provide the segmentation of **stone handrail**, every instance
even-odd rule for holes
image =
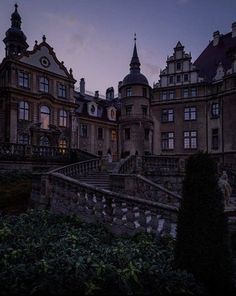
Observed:
[[[127,194],[132,196],[136,196],[143,199],[176,206],[178,207],[181,200],[181,196],[174,192],[170,191],[162,186],[153,182],[150,180],[140,175],[134,174],[112,174],[111,179],[112,190],[116,192]]]
[[[134,235],[138,232],[143,231],[157,235],[166,234],[175,236],[178,210],[177,207],[165,205],[160,203],[142,199],[97,188],[92,185],[86,184],[57,172],[44,175],[41,179],[40,187],[34,187],[41,191],[32,195],[32,200],[36,200],[42,207],[49,206],[52,212],[60,214],[78,214],[81,220],[90,223],[99,223],[103,224],[112,232],[119,235]]]
[[[97,158],[96,158],[94,159],[93,159],[76,163],[59,168],[49,172],[50,173],[58,173],[69,177],[73,177],[84,176],[89,173],[92,172],[97,171],[98,173],[101,169],[101,159]]]
[[[117,171],[118,171],[119,174],[122,174],[134,172],[136,169],[136,157],[135,155],[131,155],[129,156],[122,161],[121,162],[120,166]]]

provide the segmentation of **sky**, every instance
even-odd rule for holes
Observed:
[[[232,23],[236,21],[236,0],[49,0],[0,0],[0,35],[1,41],[5,36],[5,32],[10,26],[10,18],[13,11],[15,2],[19,5],[18,10],[22,18],[22,29],[27,37],[30,51],[36,41],[41,42],[43,33],[47,38],[47,42],[53,47],[58,59],[63,62],[67,68],[71,67],[78,86],[81,78],[85,78],[86,90],[93,92],[99,90],[100,94],[104,94],[107,88],[113,86],[116,94],[118,84],[129,72],[129,65],[132,55],[134,43],[134,33],[137,33],[137,49],[141,64],[141,71],[148,79],[150,85],[159,80],[160,69],[165,69],[167,56],[173,54],[173,49],[179,40],[185,47],[186,52],[191,52],[193,61],[197,58],[212,38],[213,32],[218,30],[223,34],[230,32]],[[5,56],[4,44],[0,43],[0,61]]]

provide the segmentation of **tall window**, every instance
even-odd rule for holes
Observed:
[[[197,116],[197,114],[196,107],[187,107],[185,108],[184,109],[184,120],[188,121],[192,120],[196,120]]]
[[[175,94],[173,90],[172,89],[169,93],[169,98],[170,100],[175,98],[174,97]]]
[[[162,112],[162,122],[173,122],[174,120],[174,113],[173,109],[163,109]]]
[[[129,97],[127,96],[132,96],[132,88],[130,87],[128,88],[126,88],[126,96]]]
[[[184,133],[184,149],[196,149],[197,147],[197,132],[195,131],[187,131],[185,132]]]
[[[21,144],[28,145],[29,143],[29,135],[24,133],[22,134],[20,134],[18,138],[18,143]]]
[[[217,150],[219,147],[219,130],[217,127],[216,129],[212,129],[212,148],[213,150]]]
[[[191,87],[191,96],[193,97],[197,96],[197,90],[194,86],[192,89]]]
[[[66,98],[66,86],[63,84],[59,83],[58,88],[58,96],[64,98]]]
[[[126,115],[131,115],[132,111],[132,105],[128,105],[130,106],[126,106]]]
[[[48,93],[49,91],[49,80],[45,77],[40,77],[39,80],[39,90],[43,92]]]
[[[165,91],[161,93],[161,98],[162,100],[166,100],[167,98],[167,93]]]
[[[147,106],[144,106],[143,104],[142,109],[142,114],[143,116],[147,116],[147,112],[148,110]]]
[[[169,84],[173,84],[174,82],[174,76],[169,76]]]
[[[179,83],[181,82],[181,77],[182,76],[178,75],[176,77],[176,82]]]
[[[18,74],[18,85],[25,88],[29,88],[29,73],[26,73],[22,71],[19,71]]]
[[[87,125],[85,124],[81,124],[80,127],[80,133],[81,137],[87,137],[88,133],[87,129]]]
[[[174,133],[172,132],[162,132],[161,135],[161,142],[162,150],[170,150],[174,149]]]
[[[188,88],[184,88],[183,91],[183,97],[185,98],[189,96],[189,89]]]
[[[181,63],[179,62],[177,62],[176,66],[176,70],[181,70],[182,66],[181,68]]]
[[[189,75],[188,74],[184,74],[184,82],[188,82],[189,79]]]
[[[41,136],[40,139],[40,146],[46,146],[46,147],[50,146],[50,143],[48,137],[44,136]]]
[[[211,114],[213,118],[215,118],[219,117],[220,112],[219,103],[212,103],[211,108]]]
[[[130,128],[125,128],[125,140],[130,140]]]
[[[29,104],[27,102],[23,101],[22,100],[19,104],[19,119],[24,120],[29,120]]]
[[[67,112],[64,110],[60,110],[59,115],[59,125],[65,127],[67,126]]]
[[[103,128],[102,127],[98,127],[97,131],[97,135],[98,139],[102,140],[103,138]]]
[[[117,134],[115,130],[112,130],[111,135],[111,139],[112,141],[116,141],[117,139]]]
[[[59,147],[64,149],[67,148],[67,141],[64,139],[60,139],[59,142]]]
[[[146,97],[147,97],[147,89],[145,88],[143,88],[143,96]]]
[[[40,111],[40,116],[41,128],[46,129],[50,128],[49,127],[50,121],[50,109],[46,106],[41,106]]]
[[[150,129],[145,129],[145,140],[149,140]]]

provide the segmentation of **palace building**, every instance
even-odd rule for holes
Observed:
[[[135,38],[133,53],[130,64],[130,72],[119,82],[118,95],[114,96],[114,87],[108,87],[105,98],[99,95],[98,91],[93,94],[85,92],[85,78],[80,78],[79,88],[75,87],[76,82],[72,70],[65,67],[64,62],[59,61],[54,50],[47,42],[44,35],[41,43],[35,42],[32,50],[28,50],[27,38],[21,28],[21,18],[16,4],[15,9],[11,16],[11,26],[7,31],[3,41],[5,45],[5,56],[0,65],[0,143],[11,143],[46,147],[77,148],[101,156],[111,153],[113,160],[118,160],[122,156],[135,154],[144,155],[176,156],[185,158],[190,154],[200,150],[207,151],[215,156],[221,163],[236,164],[236,139],[235,135],[236,123],[236,48],[236,23],[233,23],[231,32],[222,36],[218,31],[214,33],[213,39],[193,63],[191,53],[186,53],[183,45],[178,42],[172,55],[167,58],[165,69],[160,72],[160,80],[152,88],[149,84],[147,79],[141,72],[141,65],[138,55]]]

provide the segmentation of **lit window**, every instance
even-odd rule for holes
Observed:
[[[130,128],[125,128],[125,140],[130,140]]]
[[[219,130],[217,127],[216,129],[212,129],[212,148],[213,150],[217,150],[219,147]]]
[[[111,135],[111,139],[112,141],[116,141],[117,139],[117,134],[115,130],[112,130]]]
[[[67,149],[67,141],[65,139],[61,139],[60,141],[59,139],[59,148],[65,149],[66,147]]]
[[[59,125],[65,127],[67,126],[67,112],[64,110],[60,110],[59,115]]]
[[[29,104],[27,102],[23,101],[22,100],[19,104],[19,119],[24,120],[29,120]]]
[[[172,132],[165,132],[161,133],[161,140],[162,150],[170,150],[174,149],[174,133]]]
[[[58,87],[58,95],[59,97],[66,98],[66,86],[62,84],[59,84]]]
[[[103,128],[99,127],[98,127],[97,131],[97,135],[98,139],[102,140],[103,138]]]
[[[40,77],[39,82],[39,90],[42,92],[48,93],[49,91],[49,80],[45,77]]]
[[[129,97],[127,96],[132,96],[132,88],[127,88],[126,91],[126,96]]]
[[[197,147],[197,132],[195,131],[187,131],[185,132],[184,133],[184,149],[196,149]]]
[[[196,107],[188,107],[184,108],[184,120],[188,121],[192,120],[196,120],[197,114]]]
[[[50,121],[50,109],[46,106],[41,106],[40,111],[40,116],[41,128],[46,129],[50,128],[49,127]]]
[[[18,85],[22,87],[27,88],[29,87],[29,74],[22,71],[18,72]]]
[[[87,125],[83,124],[81,124],[80,127],[80,133],[81,137],[87,137]]]
[[[46,147],[50,146],[50,143],[48,137],[44,136],[43,136],[41,137],[40,138],[40,146],[46,146]]]
[[[163,110],[162,111],[162,122],[173,122],[174,120],[174,113],[173,109],[165,109]]]
[[[212,103],[211,107],[211,111],[212,117],[216,118],[219,117],[220,112],[219,103]]]
[[[18,138],[18,142],[19,144],[28,145],[29,143],[29,135],[27,134],[20,134]]]

